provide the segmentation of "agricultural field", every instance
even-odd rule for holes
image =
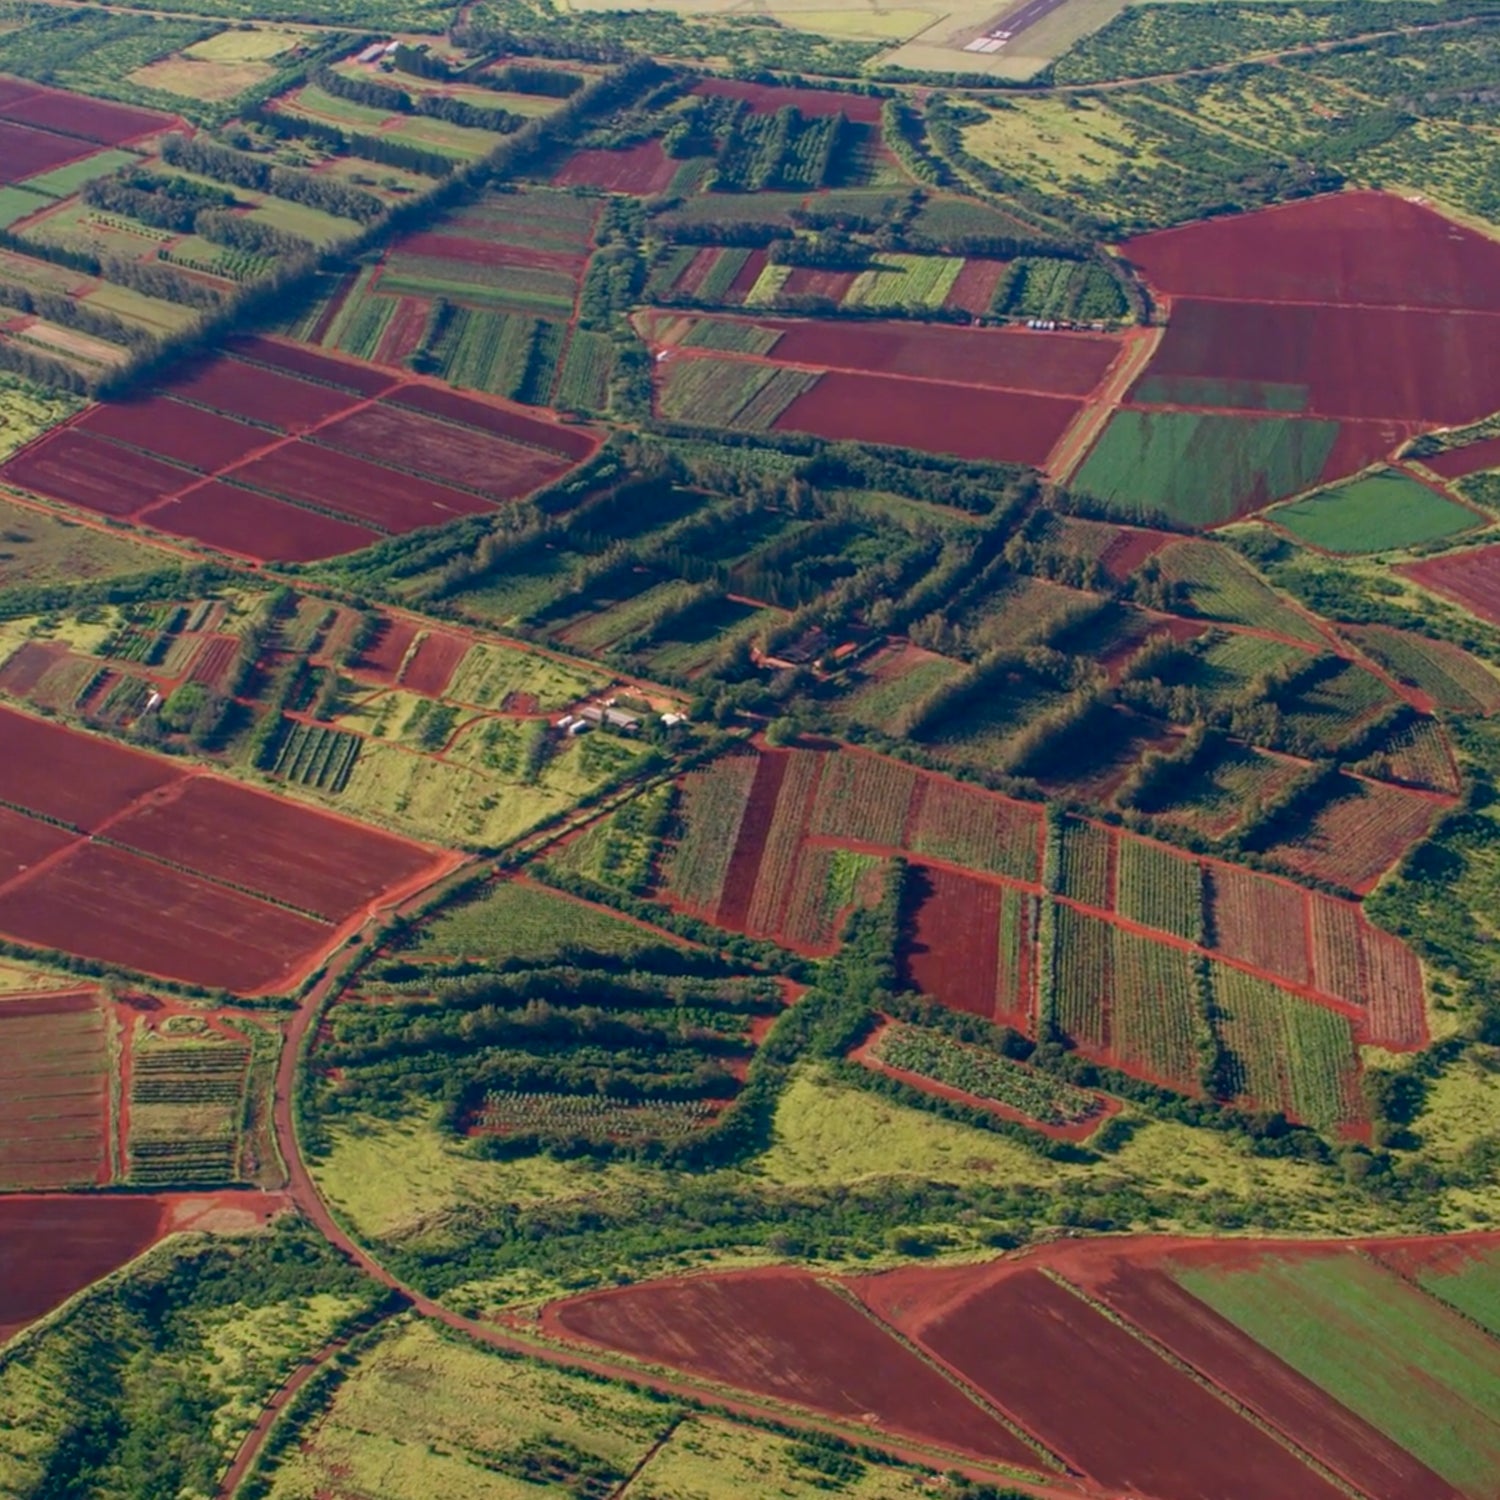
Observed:
[[[1385,470],[1274,509],[1266,518],[1303,542],[1327,551],[1349,554],[1394,550],[1446,538],[1483,524],[1483,518],[1397,470]]]

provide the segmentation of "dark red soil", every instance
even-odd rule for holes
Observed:
[[[70,1296],[144,1252],[161,1234],[166,1212],[162,1201],[148,1197],[78,1195],[0,1199],[0,1343],[62,1303]]]
[[[59,861],[0,895],[0,931],[16,940],[207,987],[250,992],[286,985],[309,956],[330,942],[334,929],[281,908],[197,879],[101,843],[82,842]]]
[[[420,346],[430,315],[430,306],[422,298],[400,297],[397,307],[381,336],[375,355],[376,362],[393,366],[402,365]]]
[[[790,751],[763,751],[759,757],[735,847],[729,862],[715,917],[717,922],[734,930],[744,931],[747,922],[767,840],[790,759]]]
[[[211,879],[222,881],[338,923],[367,905],[388,888],[403,886],[434,862],[430,853],[415,844],[363,825],[327,816],[304,806],[216,778],[194,777],[151,799],[109,827],[109,839]]]
[[[0,886],[74,842],[77,835],[54,825],[0,806]]]
[[[195,474],[68,426],[14,457],[0,469],[0,477],[10,483],[97,513],[124,518],[194,482]]]
[[[1473,421],[1500,407],[1500,317],[1415,309],[1300,305],[1179,299],[1171,307],[1167,331],[1147,370],[1148,376],[1198,376],[1246,382],[1278,382],[1309,387],[1309,414],[1347,418],[1390,418],[1450,424]]]
[[[781,290],[784,297],[813,296],[827,299],[840,304],[858,276],[856,272],[835,270],[813,267],[795,267]]]
[[[623,150],[580,150],[571,157],[552,180],[557,187],[586,186],[608,191],[648,196],[663,192],[671,183],[681,163],[665,155],[659,139],[653,138]]]
[[[1390,306],[1500,310],[1500,243],[1454,223],[1432,210],[1387,193],[1351,192],[1322,196],[1254,213],[1195,223],[1128,241],[1123,250],[1156,288],[1173,294],[1240,299],[1340,302]]]
[[[0,689],[13,696],[25,698],[38,686],[52,668],[69,657],[70,653],[64,645],[54,642],[26,641],[0,668]]]
[[[678,278],[671,290],[690,296],[697,294],[721,253],[720,247],[709,246],[698,251],[687,267]]]
[[[274,450],[230,472],[227,477],[294,501],[301,501],[395,533],[443,524],[462,516],[490,511],[492,503],[478,496],[376,464],[306,441],[297,441]]]
[[[159,395],[137,400],[106,404],[92,408],[74,424],[75,429],[126,444],[207,474],[244,459],[248,454],[278,440],[278,434]]]
[[[1358,473],[1376,463],[1384,461],[1407,439],[1415,435],[1422,423],[1389,419],[1359,421],[1341,420],[1337,436],[1319,477],[1322,483],[1331,483]]]
[[[904,1348],[850,1302],[804,1273],[778,1269],[718,1276],[692,1277],[589,1295],[549,1307],[543,1317],[548,1330],[749,1391],[958,1450],[1035,1468],[1038,1456],[944,1376]]]
[[[418,647],[401,679],[401,685],[411,691],[437,697],[442,695],[458,665],[469,650],[470,642],[464,638],[439,631],[429,631]]]
[[[390,398],[395,404],[480,430],[530,446],[556,453],[575,461],[589,456],[599,444],[597,436],[582,428],[565,426],[513,408],[470,398],[435,386],[413,384],[405,387]]]
[[[91,154],[97,148],[89,141],[61,136],[0,119],[0,182],[13,183],[51,170],[77,158]]]
[[[587,255],[504,244],[495,241],[442,231],[425,231],[404,237],[393,248],[398,253],[475,265],[520,267],[553,270],[568,274],[577,274],[587,261]]]
[[[415,623],[383,616],[378,634],[362,653],[357,664],[359,670],[381,676],[393,684],[418,629]]]
[[[355,395],[244,362],[227,359],[217,359],[172,382],[170,394],[231,414],[287,431],[297,431],[312,426],[353,405],[358,399]]]
[[[983,316],[989,312],[996,288],[1007,264],[1003,261],[980,258],[971,258],[966,260],[945,302],[946,307],[963,309],[977,316]]]
[[[700,96],[742,99],[749,103],[753,114],[770,114],[786,107],[796,108],[806,117],[825,117],[842,112],[850,121],[865,124],[880,124],[882,101],[876,97],[825,90],[773,86],[715,77],[702,79],[692,91]]]
[[[1110,1489],[1190,1500],[1334,1500],[1341,1495],[1268,1435],[1246,1421],[1189,1376],[1154,1353],[1138,1339],[1037,1270],[1027,1269],[990,1283],[921,1330],[922,1344],[1084,1473]]]
[[[1099,1255],[1077,1257],[1066,1275],[1302,1447],[1365,1492],[1385,1500],[1457,1500],[1458,1492],[1418,1461],[1196,1299],[1162,1271]]]
[[[210,637],[203,643],[193,662],[189,675],[189,680],[203,684],[216,691],[222,690],[227,676],[239,653],[240,643],[236,638],[229,636]]]
[[[1454,600],[1482,619],[1500,625],[1500,544],[1449,554],[1413,564],[1398,567],[1396,571]]]
[[[289,344],[261,337],[242,337],[231,342],[231,352],[248,360],[315,381],[341,387],[365,396],[373,396],[389,390],[395,382],[394,378],[361,362],[343,359],[296,344]]]
[[[774,424],[777,430],[806,432],[827,438],[897,446],[973,459],[1025,464],[1040,467],[1078,412],[1080,403],[1059,397],[994,391],[927,381],[915,382],[894,376],[837,372],[822,376],[813,388],[796,398]]]
[[[1168,533],[1123,527],[1118,535],[1109,544],[1099,559],[1100,565],[1114,582],[1123,583],[1147,560],[1176,538]]]
[[[566,467],[565,460],[473,428],[455,426],[389,403],[375,402],[338,419],[318,432],[317,442],[367,458],[373,462],[394,464],[436,480],[476,490],[498,501],[526,493],[556,478]]]
[[[768,262],[767,252],[763,249],[754,249],[749,255],[732,282],[725,296],[725,300],[731,302],[742,302],[755,285]]]
[[[137,519],[154,528],[188,537],[213,547],[259,561],[308,562],[363,549],[382,538],[378,531],[304,509],[238,486],[216,481],[199,487],[184,498],[171,500],[144,513]]]
[[[1213,897],[1213,926],[1217,948],[1226,955],[1302,986],[1311,982],[1306,893],[1300,888],[1233,866],[1215,864],[1210,868]]]
[[[1500,438],[1490,438],[1467,446],[1414,460],[1429,470],[1445,478],[1461,478],[1473,473],[1500,467]]]
[[[1103,335],[1045,333],[1008,329],[983,329],[911,322],[787,321],[767,320],[767,326],[784,331],[775,349],[776,361],[871,374],[901,375],[1050,395],[1085,396],[1097,386],[1121,349],[1117,340]]]
[[[956,871],[913,865],[909,887],[918,904],[908,918],[911,936],[899,955],[903,981],[947,1007],[989,1018],[995,1013],[999,956],[1000,888]]]
[[[173,117],[150,110],[109,102],[67,91],[30,85],[18,80],[26,90],[24,97],[0,103],[0,116],[63,132],[108,146],[114,146],[169,127],[176,123]]]
[[[130,802],[183,776],[180,768],[170,762],[0,706],[0,743],[5,747],[0,759],[0,800],[41,814],[45,817],[91,830]]]

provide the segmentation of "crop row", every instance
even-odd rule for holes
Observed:
[[[506,1090],[488,1093],[471,1122],[472,1128],[507,1133],[534,1131],[600,1140],[643,1137],[668,1138],[685,1135],[705,1124],[714,1114],[714,1104],[703,1100],[640,1099],[626,1102],[599,1095],[580,1095]]]
[[[684,830],[671,851],[666,870],[666,887],[679,900],[701,910],[711,910],[717,902],[738,836],[756,771],[757,758],[750,755],[724,756],[708,769],[691,774],[682,781],[681,818]]]
[[[325,727],[293,722],[283,734],[272,768],[274,773],[292,782],[336,794],[344,790],[360,753],[362,743],[361,736]]]
[[[896,1023],[885,1031],[877,1043],[873,1054],[891,1067],[916,1074],[983,1099],[1008,1106],[1044,1125],[1063,1126],[1082,1123],[1100,1112],[1099,1097],[1060,1080],[1038,1072],[978,1046],[959,1043],[933,1030]]]

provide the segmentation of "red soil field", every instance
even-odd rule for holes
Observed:
[[[697,295],[720,253],[719,247],[710,246],[698,251],[691,262],[678,278],[672,290],[687,295]]]
[[[1219,952],[1302,986],[1311,982],[1306,893],[1298,887],[1276,881],[1238,867],[1214,864],[1209,868],[1213,894],[1213,927]]]
[[[587,256],[563,251],[540,250],[440,231],[425,231],[404,237],[392,248],[398,253],[479,265],[501,265],[554,270],[574,275],[586,264]]]
[[[1107,1488],[1183,1500],[1335,1500],[1341,1493],[1182,1371],[1161,1358],[1127,1331],[1037,1270],[1027,1268],[984,1285],[915,1332],[904,1320],[897,1325],[1083,1472]]]
[[[1100,565],[1111,579],[1117,583],[1123,583],[1147,560],[1176,538],[1168,533],[1123,527],[1116,537],[1107,546],[1099,559]]]
[[[911,937],[898,956],[905,981],[949,1008],[991,1018],[995,1011],[999,956],[1000,888],[955,871],[912,865],[911,886],[919,901],[911,918]]]
[[[1242,299],[1356,303],[1391,306],[1500,310],[1500,243],[1453,223],[1432,210],[1386,193],[1350,192],[1309,199],[1257,212],[1195,223],[1127,241],[1123,251],[1156,288],[1173,294]]]
[[[418,629],[415,623],[382,616],[379,632],[361,654],[356,665],[359,670],[381,676],[394,686],[399,671]]]
[[[760,753],[734,850],[729,861],[714,920],[732,929],[742,931],[746,928],[768,836],[790,760],[790,752],[766,750]]]
[[[4,885],[21,873],[74,842],[78,835],[0,805],[0,886]]]
[[[301,440],[281,447],[232,471],[225,476],[291,500],[313,504],[394,533],[447,523],[458,517],[489,511],[491,503],[479,497]]]
[[[1385,460],[1407,439],[1415,435],[1422,425],[1416,422],[1380,419],[1360,421],[1341,420],[1337,435],[1319,477],[1321,483],[1330,483],[1358,473],[1374,464]]]
[[[203,644],[193,661],[188,680],[204,684],[216,691],[221,690],[225,680],[239,652],[240,642],[234,637],[221,636],[208,638]]]
[[[1408,565],[1398,566],[1395,571],[1453,600],[1482,619],[1500,625],[1500,544],[1463,551]]]
[[[89,831],[133,801],[182,777],[182,771],[169,761],[128,749],[106,740],[0,707],[0,743],[5,747],[0,759],[0,800]]]
[[[173,499],[146,512],[136,519],[158,530],[178,534],[257,561],[308,562],[358,550],[382,539],[380,532],[318,513],[237,486],[216,481],[200,486],[183,498]]]
[[[1052,396],[998,392],[973,387],[909,381],[899,377],[838,372],[822,376],[815,386],[795,399],[773,425],[778,430],[807,432],[827,438],[897,446],[973,459],[1041,466],[1079,410],[1079,402]]]
[[[83,1288],[144,1252],[161,1235],[166,1205],[148,1196],[74,1196],[0,1199],[0,1343]]]
[[[0,668],[0,690],[17,697],[26,697],[38,686],[50,670],[70,654],[65,646],[55,642],[28,641],[22,644]]]
[[[576,152],[553,178],[554,185],[563,187],[586,186],[608,191],[647,196],[663,192],[671,183],[681,163],[665,155],[659,138],[652,138],[627,149],[619,150],[584,149]]]
[[[32,84],[23,99],[0,103],[0,115],[111,146],[168,128],[176,123],[174,117],[154,111],[108,102],[66,91],[39,87]]]
[[[211,408],[288,431],[297,431],[313,425],[355,404],[356,396],[239,361],[218,359],[173,382],[169,393]]]
[[[1097,1254],[1079,1255],[1061,1270],[1074,1282],[1114,1310],[1364,1492],[1389,1500],[1458,1500],[1458,1492],[1407,1453],[1184,1290],[1165,1272]]]
[[[1006,261],[972,258],[966,260],[944,304],[947,308],[961,308],[978,316],[988,314],[999,281],[1005,270]]]
[[[92,408],[74,423],[75,430],[129,445],[207,474],[244,459],[248,454],[278,440],[276,433],[158,395],[140,400],[106,404]]]
[[[41,91],[40,86],[28,80],[0,74],[0,110],[7,110],[18,101]]]
[[[888,1335],[850,1303],[803,1272],[777,1269],[716,1276],[689,1277],[599,1293],[552,1305],[543,1314],[547,1330],[753,1392],[954,1449],[1036,1469],[1038,1456],[959,1388]]]
[[[298,376],[353,391],[365,396],[373,396],[390,390],[395,382],[393,377],[365,363],[342,359],[300,345],[288,344],[261,337],[241,337],[231,342],[230,349],[236,356]]]
[[[457,667],[469,650],[470,642],[463,638],[438,631],[429,631],[419,645],[401,679],[401,685],[412,691],[434,697],[442,695]]]
[[[589,456],[598,445],[598,437],[585,429],[564,426],[499,404],[474,400],[436,386],[413,384],[402,388],[389,399],[395,404],[466,426],[476,428],[519,443],[553,452],[575,461]]]
[[[946,324],[766,320],[766,326],[783,331],[775,350],[777,362],[876,374],[899,375],[1053,395],[1084,396],[1096,387],[1121,349],[1117,340],[1101,335],[1045,334],[1006,329],[974,329]]]
[[[561,459],[472,428],[458,427],[398,406],[377,402],[340,418],[318,432],[318,443],[428,476],[439,481],[472,489],[499,501],[536,488],[558,476],[567,466]]]
[[[0,182],[13,183],[60,166],[67,162],[90,154],[97,148],[86,141],[57,135],[0,119]]]
[[[1424,1047],[1429,1039],[1423,974],[1416,956],[1408,946],[1392,936],[1365,923],[1362,933],[1366,976],[1365,1000],[1367,1005],[1366,1037],[1370,1042],[1396,1049]]]
[[[249,993],[289,984],[299,967],[334,937],[332,928],[281,908],[186,875],[104,844],[83,842],[54,865],[0,894],[0,931],[18,941],[62,951],[209,988]]]
[[[1500,317],[1402,308],[1366,308],[1180,299],[1173,304],[1164,337],[1148,368],[1147,376],[1202,376],[1226,380],[1285,383],[1309,387],[1308,411],[1313,415],[1358,418],[1399,418],[1451,425],[1474,420],[1500,407]]]
[[[801,296],[826,298],[834,302],[841,302],[852,286],[857,273],[813,267],[795,267],[781,290],[784,297],[797,297]],[[683,289],[680,281],[678,289]]]
[[[1490,438],[1459,448],[1413,460],[1425,468],[1445,478],[1461,478],[1474,473],[1500,467],[1500,438]]]
[[[1425,836],[1433,823],[1449,804],[1381,783],[1357,781],[1355,792],[1325,804],[1296,841],[1276,845],[1267,852],[1291,869],[1314,878],[1333,881],[1361,895],[1414,844]]]
[[[126,517],[195,482],[195,474],[67,426],[17,455],[0,469],[1,479],[50,498],[111,517]]]
[[[742,302],[744,298],[752,289],[768,262],[767,252],[763,249],[756,249],[751,251],[732,282],[724,300],[731,302]]]
[[[825,90],[773,86],[715,77],[702,79],[691,92],[703,97],[724,97],[745,100],[755,114],[773,113],[785,107],[797,108],[805,117],[822,117],[842,113],[851,121],[866,124],[880,124],[882,100],[876,97]]]
[[[417,845],[366,826],[316,812],[308,807],[216,778],[192,777],[153,797],[109,827],[109,840],[211,879],[222,881],[337,923],[370,904],[382,891],[404,885],[433,864],[433,854]]]
[[[399,367],[419,347],[430,315],[430,308],[424,300],[410,297],[400,297],[396,309],[382,334],[374,356],[376,362]]]

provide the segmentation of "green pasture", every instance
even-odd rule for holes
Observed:
[[[1331,552],[1346,554],[1370,553],[1413,546],[1447,537],[1484,523],[1478,515],[1405,474],[1388,469],[1319,492],[1277,508],[1267,517],[1302,541]]]

